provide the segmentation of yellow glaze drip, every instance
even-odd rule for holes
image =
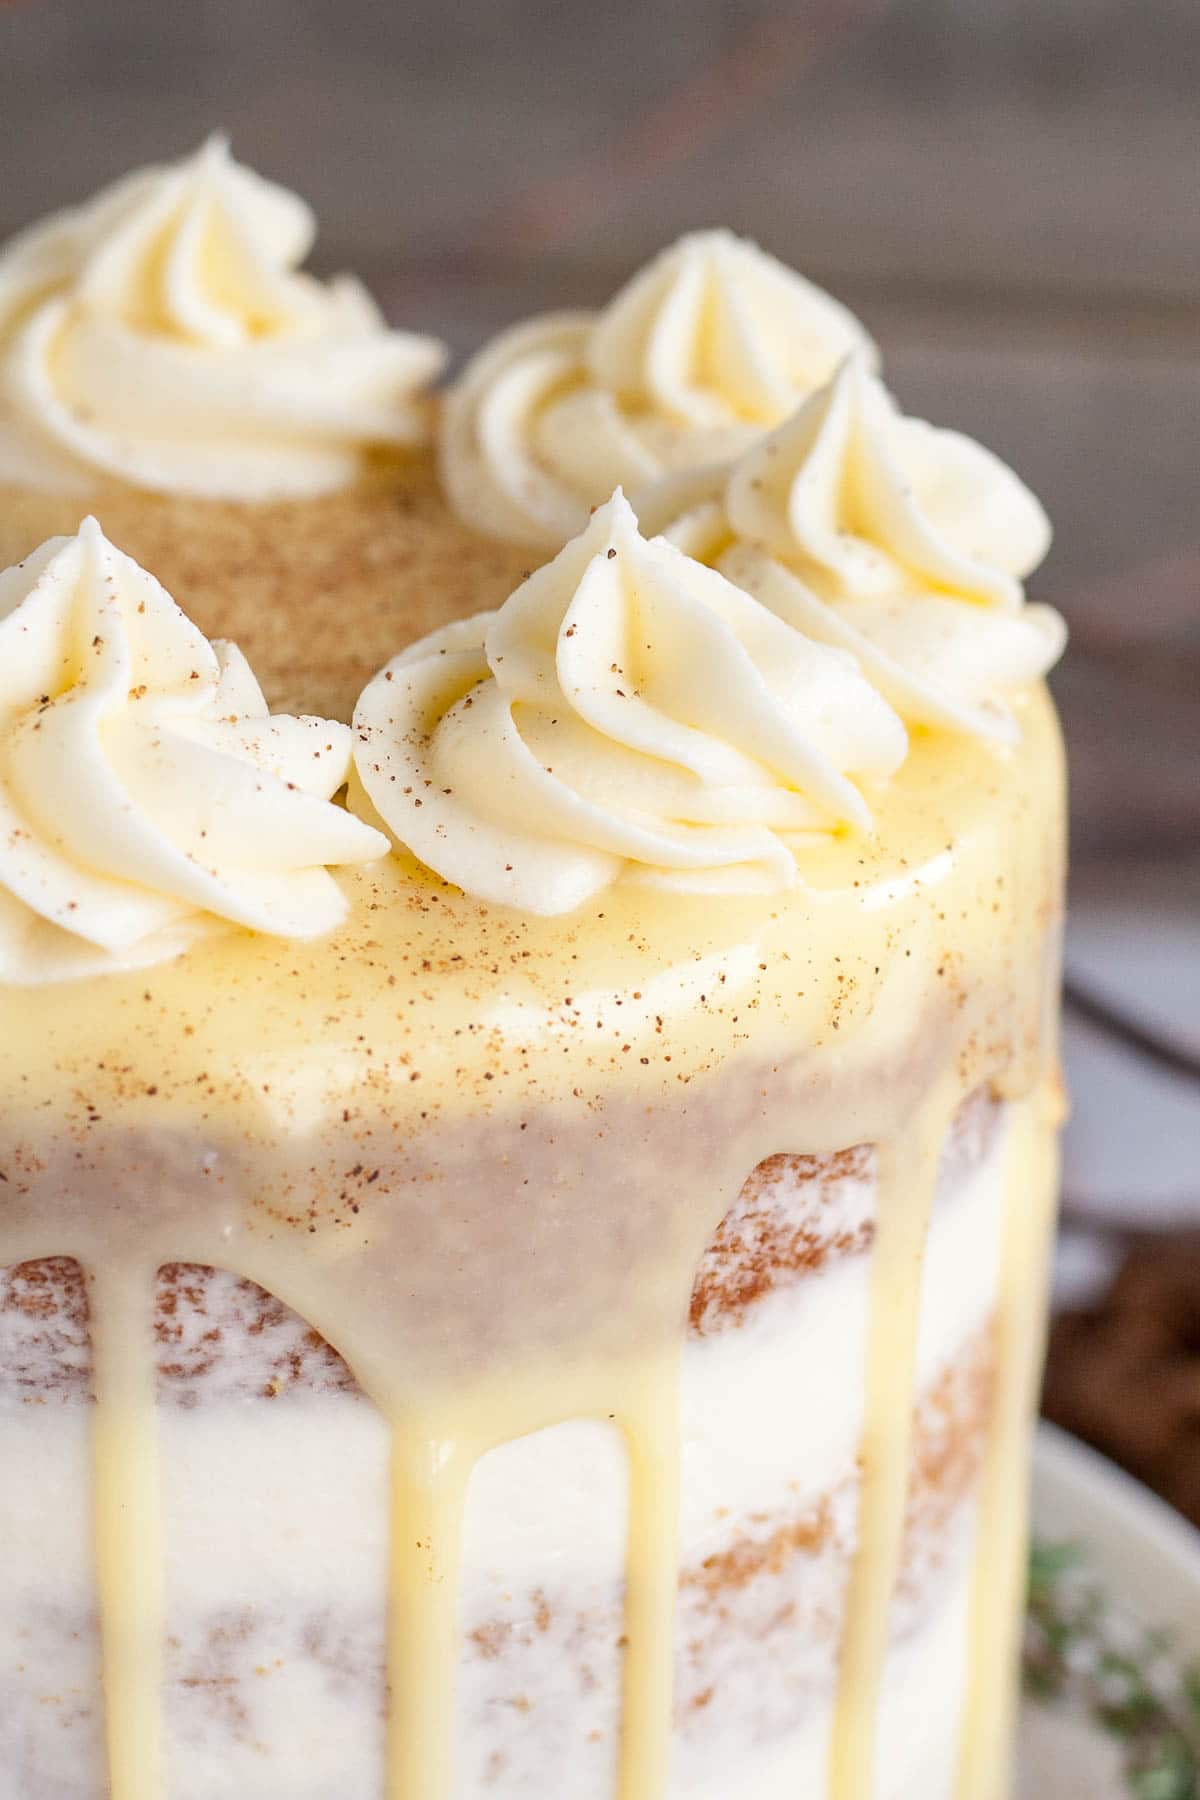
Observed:
[[[998,1365],[1001,1373],[982,1484],[972,1589],[968,1688],[958,1773],[957,1800],[1002,1800],[1011,1790],[1011,1755],[1019,1672],[1019,1653],[1028,1545],[1027,1494],[1032,1433],[1041,1371],[1057,1184],[1057,1133],[1063,1111],[1058,1087],[1048,1081],[1029,1101],[1014,1108],[1008,1151],[1009,1160],[998,1332]]]
[[[393,1421],[391,1582],[388,1669],[388,1763],[390,1792],[399,1796],[422,1795],[431,1800],[444,1800],[450,1785],[459,1554],[466,1486],[472,1462],[458,1443],[435,1435],[437,1421]]]
[[[944,1125],[961,1097],[990,1082],[1012,1100],[1014,1144],[1050,1130],[1025,1123],[1054,1057],[1044,1020],[1062,895],[1062,761],[1053,711],[1040,693],[1021,705],[1022,741],[1012,750],[923,735],[877,809],[878,835],[806,851],[800,888],[783,898],[699,897],[617,886],[582,914],[551,922],[484,907],[399,859],[340,877],[352,905],[348,925],[316,946],[231,935],[158,969],[60,988],[0,991],[0,1263],[72,1254],[89,1270],[96,1358],[96,1495],[111,1800],[160,1800],[160,1657],[164,1628],[154,1437],[153,1271],[169,1260],[215,1265],[257,1282],[306,1319],[343,1357],[393,1431],[393,1476],[387,1800],[444,1800],[451,1791],[459,1534],[470,1471],[492,1446],[573,1417],[611,1421],[629,1448],[624,1719],[614,1789],[617,1800],[665,1800],[672,1726],[671,1670],[680,1469],[678,1367],[697,1260],[752,1168],[772,1153],[877,1145],[880,1174],[859,1544],[850,1593],[831,1800],[869,1800],[874,1719],[903,1523],[922,1247]],[[964,1800],[992,1800],[983,1774],[1007,1727],[988,1675],[1018,1589],[1025,1448],[1053,1182],[1047,1154],[1014,1150],[1001,1329],[1004,1375],[982,1506]]]
[[[621,1420],[628,1444],[630,1475],[630,1521],[626,1576],[624,1685],[619,1788],[620,1800],[658,1800],[667,1790],[671,1736],[680,1467],[678,1351],[668,1347],[649,1360],[631,1388]]]
[[[934,1085],[908,1128],[879,1146],[875,1244],[873,1249],[865,1422],[859,1457],[861,1476],[858,1508],[857,1549],[849,1583],[831,1751],[830,1800],[859,1800],[874,1793],[875,1712],[887,1654],[891,1608],[901,1556],[914,1417],[916,1355],[924,1249],[944,1139],[961,1095],[952,1076]]]
[[[676,1544],[680,1475],[678,1349],[669,1343],[660,1353],[634,1361],[534,1371],[502,1383],[480,1382],[428,1416],[405,1417],[379,1402],[392,1427],[392,1581],[389,1644],[389,1797],[441,1800],[451,1790],[459,1550],[467,1486],[479,1458],[498,1444],[576,1417],[607,1419],[622,1431],[628,1448],[630,1525],[627,1558],[623,1716],[619,1763],[619,1800],[656,1800],[665,1792],[670,1748],[673,1633],[677,1566]],[[451,1422],[455,1436],[438,1435]]]
[[[163,1551],[161,1531],[155,1383],[157,1363],[152,1332],[155,1263],[102,1261],[88,1271],[95,1406],[92,1420],[97,1583],[106,1725],[111,1792],[122,1800],[160,1800],[165,1790],[159,1703],[164,1636]]]

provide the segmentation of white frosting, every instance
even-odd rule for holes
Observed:
[[[812,642],[716,573],[663,542],[647,542],[619,491],[581,535],[514,593],[499,611],[442,628],[398,656],[369,684],[355,712],[355,765],[370,809],[426,864],[473,895],[545,915],[569,911],[620,876],[704,891],[779,891],[797,881],[795,854],[816,833],[870,826],[870,812],[856,781],[886,778],[907,753],[905,730],[845,652]]]
[[[855,347],[874,353],[862,327],[841,304],[752,244],[724,230],[687,235],[652,261],[599,314],[559,313],[538,318],[502,333],[471,362],[445,402],[441,441],[442,475],[451,500],[469,525],[498,537],[555,549],[582,528],[590,508],[604,501],[617,485],[639,486],[669,470],[730,458],[783,418]]]
[[[329,800],[347,779],[351,737],[346,726],[315,718],[271,717],[250,669],[234,644],[208,642],[153,578],[109,543],[91,518],[74,538],[51,539],[23,563],[0,575],[0,981],[34,983],[141,965],[173,954],[223,921],[277,935],[312,938],[341,920],[347,903],[326,865],[369,860],[387,850],[387,840]]]
[[[1009,738],[1016,731],[1006,698],[1040,678],[1056,661],[1065,643],[1065,625],[1052,607],[1023,604],[1022,579],[1040,562],[1049,544],[1050,526],[1037,499],[997,457],[967,437],[903,416],[861,357],[854,356],[782,426],[730,465],[669,476],[638,498],[650,528],[718,568],[800,630],[853,651],[866,674],[907,722]]]
[[[297,269],[312,244],[315,223],[305,203],[233,162],[222,139],[213,139],[189,160],[132,174],[78,208],[62,212],[13,238],[0,253],[0,480],[73,492],[110,477],[152,489],[248,500],[325,492],[354,480],[368,451],[418,442],[428,433],[420,392],[440,371],[445,353],[433,340],[389,330],[365,288],[347,276],[325,285]]]
[[[876,1715],[878,1745],[877,1772],[868,1800],[952,1800],[960,1790],[957,1775],[962,1715],[968,1688],[972,1583],[968,1559],[973,1519],[954,1519],[942,1549],[949,1575],[937,1609],[915,1634],[892,1642],[886,1661]],[[828,1795],[831,1791],[830,1746],[834,1709],[827,1701],[806,1709],[798,1707],[792,1728],[748,1744],[736,1727],[682,1742],[674,1764],[667,1800],[725,1800],[733,1793],[741,1800],[795,1800]],[[739,1659],[740,1644],[734,1640],[713,1685],[722,1698],[738,1684],[751,1704],[756,1671],[752,1664],[748,1681]]]

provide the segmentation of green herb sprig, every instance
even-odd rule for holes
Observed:
[[[1119,1741],[1126,1785],[1136,1800],[1200,1800],[1200,1662],[1179,1658],[1168,1634],[1136,1625],[1114,1608],[1090,1570],[1085,1551],[1072,1543],[1037,1543],[1032,1550],[1024,1657],[1025,1691],[1042,1702],[1069,1704],[1085,1712],[1097,1725]]]

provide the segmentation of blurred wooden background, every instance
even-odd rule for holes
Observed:
[[[1074,642],[1056,682],[1072,752],[1076,890],[1068,966],[1097,1009],[1068,1011],[1068,1069],[1080,1097],[1067,1149],[1068,1242],[1059,1272],[1119,1259],[1122,1225],[1200,1222],[1200,10],[1196,0],[690,0],[483,0],[402,5],[360,0],[0,0],[0,55],[5,89],[0,234],[144,161],[178,155],[221,126],[242,159],[307,195],[321,220],[316,266],[356,268],[399,321],[437,331],[462,352],[505,321],[554,304],[600,302],[655,249],[687,227],[723,222],[751,235],[855,306],[882,344],[891,382],[908,408],[975,433],[1006,455],[1043,497],[1058,527],[1054,550],[1032,588],[1067,612]],[[1200,1491],[1162,1473],[1200,1445],[1200,1292],[1200,1262],[1179,1296],[1178,1259],[1154,1241],[1173,1285],[1165,1338],[1122,1347],[1155,1282],[1141,1273],[1135,1299],[1067,1330],[1051,1403],[1200,1515]],[[1154,1413],[1160,1462],[1127,1434]],[[1099,1385],[1124,1397],[1099,1414],[1075,1403]]]

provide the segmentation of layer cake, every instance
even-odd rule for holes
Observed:
[[[1063,849],[1062,747],[1040,678],[1062,646],[1061,624],[1020,590],[1047,537],[1037,502],[985,451],[898,413],[863,329],[817,289],[724,232],[683,240],[595,317],[535,321],[487,348],[443,401],[424,392],[438,355],[296,273],[304,217],[212,146],[15,241],[0,257],[1,466],[0,705],[0,1755],[6,1800],[518,1800],[999,1799],[1005,1792],[1022,1569],[1027,1455],[1054,1193],[1055,1023]],[[97,372],[111,345],[175,411],[109,391]]]

